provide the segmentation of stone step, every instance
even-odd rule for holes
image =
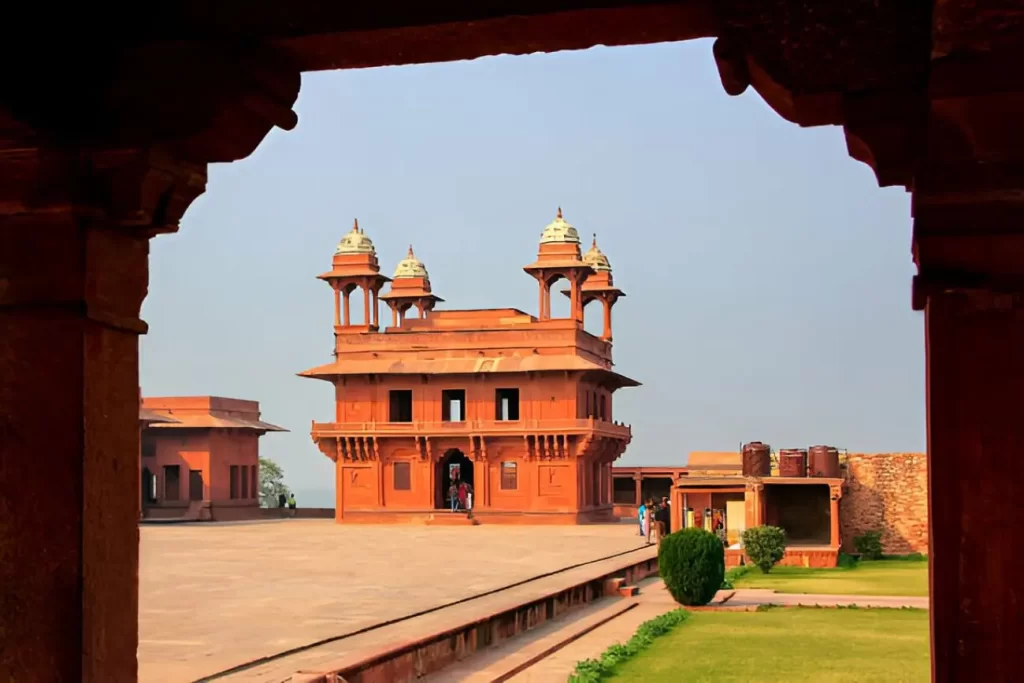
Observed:
[[[600,600],[592,605],[576,610],[520,635],[494,648],[485,650],[422,679],[422,683],[503,683],[569,644],[637,606],[637,601],[609,597]]]
[[[426,520],[426,525],[439,526],[473,526],[481,524],[477,518],[471,518],[465,513],[449,513],[442,512],[429,515]]]
[[[618,592],[620,596],[625,597],[634,597],[639,595],[639,586],[635,585],[623,585],[618,588]]]
[[[607,579],[603,582],[602,589],[602,594],[605,596],[615,596],[619,595],[619,589],[625,582],[625,578],[613,578],[611,579]]]

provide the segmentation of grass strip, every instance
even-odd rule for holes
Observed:
[[[633,658],[651,645],[655,639],[668,633],[686,620],[691,615],[684,609],[676,609],[647,621],[640,625],[636,632],[625,644],[617,643],[605,650],[598,659],[588,659],[578,662],[574,671],[569,677],[568,683],[600,683],[614,674],[616,667]]]

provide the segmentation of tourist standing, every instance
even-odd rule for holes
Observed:
[[[646,502],[644,512],[644,534],[649,545],[651,542],[652,526],[654,507],[654,503],[653,499],[648,499]]]
[[[458,485],[457,481],[452,481],[448,489],[448,495],[450,503],[451,512],[457,511],[459,501],[458,500]]]
[[[295,497],[293,493],[289,493],[288,498],[288,505],[290,516],[294,517],[296,516],[297,502]]]
[[[657,542],[659,545],[666,534],[669,523],[669,509],[667,499],[663,498],[661,502],[657,507],[655,514],[655,527],[657,538]]]
[[[457,492],[459,505],[464,510],[468,510],[468,487],[465,481],[459,483]]]
[[[642,500],[638,508],[638,519],[639,535],[644,536],[646,535],[644,527],[644,523],[646,507]]]

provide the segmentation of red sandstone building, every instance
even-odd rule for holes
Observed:
[[[821,448],[781,450],[773,463],[767,446],[761,446],[759,464],[753,468],[741,452],[691,452],[685,467],[629,467],[613,469],[613,493],[617,517],[635,518],[639,502],[668,496],[672,499],[673,529],[696,525],[712,530],[720,528],[728,547],[726,557],[729,567],[738,564],[743,554],[739,541],[743,529],[766,524],[783,528],[787,536],[787,552],[781,565],[835,567],[841,547],[853,553],[853,539],[869,531],[881,531],[884,551],[890,553],[928,552],[926,459],[924,454],[890,453],[846,455],[840,465],[838,450]],[[758,444],[747,444],[748,452]]]
[[[267,432],[281,432],[286,430],[261,420],[258,402],[210,396],[189,397],[151,397],[143,399],[139,418],[143,428],[141,443],[141,488],[143,516],[147,518],[169,518],[190,516],[197,519],[232,519],[249,517],[259,505],[258,438]]]
[[[335,362],[300,373],[335,385],[335,422],[312,425],[312,439],[335,464],[337,521],[438,521],[437,511],[448,510],[447,491],[454,474],[474,487],[473,513],[476,520],[521,523],[573,523],[613,519],[611,463],[623,453],[632,436],[630,428],[613,420],[612,396],[617,389],[639,383],[612,370],[611,308],[624,294],[614,286],[610,264],[595,242],[584,256],[576,230],[559,213],[543,231],[536,261],[523,269],[539,282],[539,315],[535,317],[516,309],[434,310],[441,299],[433,293],[427,270],[410,248],[390,279],[381,275],[375,248],[358,224],[338,243],[331,271],[320,276],[334,289]],[[570,315],[562,320],[551,316],[551,288],[561,279],[569,282]],[[584,307],[595,300],[602,303],[603,333],[599,338],[583,330]],[[361,290],[362,322],[352,323],[350,295]],[[377,308],[380,299],[391,309],[391,326],[380,331]]]

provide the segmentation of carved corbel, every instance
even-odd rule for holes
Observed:
[[[839,500],[842,496],[843,491],[841,484],[832,484],[829,486],[830,490],[830,499],[834,501]]]

